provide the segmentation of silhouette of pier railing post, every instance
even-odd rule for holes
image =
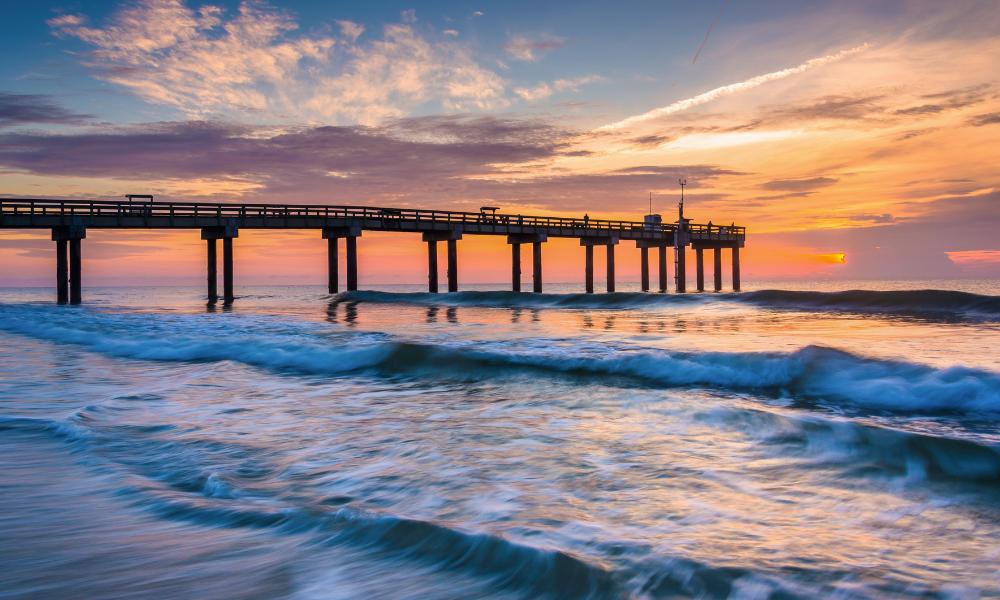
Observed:
[[[437,291],[437,241],[447,241],[448,291],[458,291],[457,242],[465,235],[504,235],[511,246],[511,286],[514,291],[521,291],[521,244],[531,243],[533,252],[533,291],[542,292],[542,244],[551,237],[577,239],[585,251],[585,282],[587,293],[593,293],[593,246],[605,246],[607,261],[607,291],[616,290],[616,246],[622,239],[635,241],[640,250],[642,290],[649,291],[649,249],[657,248],[659,262],[658,291],[667,292],[667,247],[674,247],[676,291],[685,292],[685,250],[688,245],[696,252],[699,291],[704,287],[704,249],[714,250],[716,291],[721,289],[721,254],[724,249],[732,249],[732,289],[740,290],[740,249],[746,244],[744,227],[700,225],[680,217],[677,223],[662,223],[658,220],[630,221],[502,214],[496,207],[483,207],[479,212],[447,211],[350,206],[153,202],[151,196],[133,196],[127,201],[0,198],[0,228],[29,229],[49,228],[56,243],[56,298],[59,303],[81,303],[82,275],[81,248],[87,229],[199,229],[206,244],[207,298],[210,303],[218,302],[218,240],[222,240],[223,300],[227,305],[234,301],[234,245],[240,229],[320,229],[328,246],[328,291],[339,292],[339,239],[346,238],[347,291],[358,289],[358,239],[365,230],[421,233],[428,246],[428,288]]]

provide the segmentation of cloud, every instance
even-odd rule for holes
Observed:
[[[53,102],[51,98],[43,95],[27,94],[17,94],[0,92],[0,128],[26,124],[80,124],[91,118],[89,115],[74,113],[65,109]]]
[[[528,88],[515,88],[513,92],[524,100],[530,102],[546,99],[554,94],[568,91],[577,92],[582,86],[597,82],[604,81],[603,77],[596,75],[588,75],[570,79],[557,79],[551,83],[541,82],[535,86]]]
[[[773,180],[762,184],[762,188],[770,190],[789,191],[795,191],[799,192],[804,191],[813,190],[817,188],[829,186],[837,183],[838,179],[829,177],[814,177],[810,178]]]
[[[532,38],[519,34],[511,36],[504,48],[508,55],[513,59],[526,62],[537,62],[545,52],[562,46],[566,43],[566,39],[561,37],[550,35],[544,35],[536,38]]]
[[[922,95],[921,99],[930,99],[935,101],[896,110],[894,114],[910,116],[916,116],[937,114],[945,111],[964,108],[983,102],[988,98],[991,84],[985,83],[967,87]]]
[[[404,13],[402,23],[386,25],[380,37],[368,36],[359,44],[364,28],[351,21],[337,21],[341,35],[300,33],[292,15],[262,2],[243,1],[235,15],[227,15],[218,7],[189,8],[183,0],[145,0],[119,9],[101,26],[91,26],[85,16],[69,14],[52,18],[48,24],[55,35],[80,39],[94,48],[83,59],[103,79],[124,87],[149,102],[175,107],[193,119],[213,118],[325,122],[373,124],[406,114],[416,106],[435,101],[444,110],[488,109],[505,106],[503,79],[477,64],[468,48],[453,40],[431,40],[415,28],[412,13]]]
[[[881,95],[867,95],[856,97],[841,95],[828,95],[798,106],[785,106],[773,108],[767,112],[767,120],[772,123],[775,119],[792,120],[862,120],[873,114],[881,113],[885,109],[877,102],[885,97]]]
[[[972,117],[968,123],[976,127],[994,124],[1000,124],[1000,112],[995,112],[993,113],[982,114]]]
[[[854,48],[847,49],[828,55],[811,59],[797,66],[764,74],[739,82],[719,87],[693,97],[677,101],[669,105],[659,108],[600,127],[600,130],[620,129],[656,119],[686,110],[710,102],[719,98],[731,95],[755,88],[770,82],[782,79],[797,74],[834,62],[863,51],[869,48],[868,43]]]
[[[710,165],[647,165],[589,173],[549,172],[536,169],[558,157],[580,153],[573,145],[579,135],[541,121],[480,116],[457,115],[395,119],[379,127],[349,126],[305,127],[278,133],[248,126],[213,122],[172,122],[59,134],[33,132],[0,134],[0,169],[49,177],[66,176],[149,182],[202,180],[248,182],[246,200],[270,201],[279,196],[283,202],[338,202],[454,206],[485,199],[557,209],[620,210],[627,206],[641,211],[650,190],[675,189],[677,177],[688,177],[693,190],[711,180],[740,173]]]

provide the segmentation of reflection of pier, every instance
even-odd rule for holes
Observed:
[[[658,291],[667,292],[667,248],[674,248],[676,291],[685,292],[686,270],[685,252],[689,246],[695,251],[697,290],[704,291],[704,250],[714,252],[714,290],[722,290],[722,250],[731,249],[733,290],[740,290],[739,249],[745,245],[744,227],[695,224],[660,223],[502,214],[492,211],[468,212],[341,206],[326,206],[129,201],[103,201],[24,199],[0,199],[0,228],[50,228],[56,245],[57,299],[61,303],[81,301],[81,247],[88,228],[103,229],[145,228],[168,229],[200,229],[207,246],[207,290],[209,302],[217,302],[217,242],[222,239],[223,299],[227,305],[234,301],[234,242],[241,229],[317,229],[328,242],[329,292],[339,292],[339,240],[346,240],[346,290],[358,289],[358,239],[364,231],[390,231],[420,233],[428,246],[428,287],[430,292],[438,292],[437,242],[447,243],[447,283],[450,293],[458,290],[457,266],[459,242],[466,235],[505,235],[512,251],[512,290],[521,291],[521,244],[532,244],[532,291],[542,292],[542,245],[550,238],[575,238],[584,247],[586,292],[593,292],[593,247],[605,246],[607,259],[607,291],[615,290],[615,247],[623,240],[634,241],[640,250],[642,291],[649,291],[649,249],[658,251]]]

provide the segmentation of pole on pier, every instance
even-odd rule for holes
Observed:
[[[704,292],[704,263],[703,248],[699,248],[695,248],[696,260],[696,284],[698,292]]]
[[[437,240],[429,240],[426,242],[428,250],[428,293],[438,293],[438,271],[437,248]]]
[[[69,300],[68,259],[67,239],[60,239],[56,241],[56,267],[57,301],[58,304],[67,304]]]
[[[358,288],[358,273],[357,250],[357,236],[346,236],[346,243],[347,277],[347,291],[356,291]]]
[[[218,300],[217,283],[217,238],[206,239],[207,249],[207,300],[208,304],[212,305],[216,304]]]
[[[543,289],[542,268],[542,241],[535,241],[532,243],[533,249],[533,293],[542,293]]]
[[[235,299],[233,285],[234,266],[233,263],[233,237],[223,237],[223,297],[224,305],[231,305]]]
[[[740,255],[738,246],[734,246],[732,249],[732,283],[733,291],[740,291]]]
[[[714,248],[714,290],[719,293],[722,289],[722,249],[717,247],[718,248]]]
[[[585,289],[586,293],[594,293],[593,278],[593,245],[585,245]]]
[[[327,239],[328,244],[328,293],[335,294],[339,292],[339,238],[335,237],[331,237]]]
[[[458,292],[457,262],[457,240],[453,239],[447,240],[448,260],[448,292]]]
[[[607,251],[606,267],[607,273],[607,292],[611,293],[615,292],[615,261],[614,244],[607,244]]]
[[[511,245],[512,265],[512,291],[517,292],[521,292],[521,243],[512,243]]]
[[[665,293],[668,291],[667,262],[667,247],[662,245],[658,247],[658,288],[660,293]]]

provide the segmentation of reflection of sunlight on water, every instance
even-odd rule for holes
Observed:
[[[0,586],[16,594],[57,568],[62,575],[46,592],[53,596],[141,589],[152,579],[200,581],[201,590],[165,582],[163,597],[314,593],[324,585],[351,585],[349,595],[448,597],[452,594],[538,596],[577,580],[609,597],[640,596],[649,589],[682,596],[752,584],[812,596],[843,592],[867,596],[935,594],[959,581],[970,589],[995,595],[1000,515],[991,499],[1000,476],[996,416],[898,412],[838,404],[833,393],[902,378],[898,399],[953,381],[921,366],[958,363],[1000,372],[997,324],[757,307],[740,303],[708,301],[627,309],[463,306],[448,303],[388,303],[327,296],[318,288],[250,288],[229,312],[206,313],[197,290],[108,291],[97,304],[70,311],[48,306],[20,307],[0,335],[0,545],[25,549],[0,576]],[[32,310],[47,326],[85,331],[75,341],[14,332]],[[724,369],[733,385],[676,384],[685,375],[662,370]],[[756,363],[737,352],[792,352],[811,345],[841,348],[853,356],[818,350]],[[799,363],[820,393],[805,398],[783,373]],[[987,373],[956,377],[968,394],[992,385]],[[905,358],[909,382],[869,356]],[[759,389],[739,382],[773,376],[783,389]],[[142,355],[144,338],[159,355]]]

